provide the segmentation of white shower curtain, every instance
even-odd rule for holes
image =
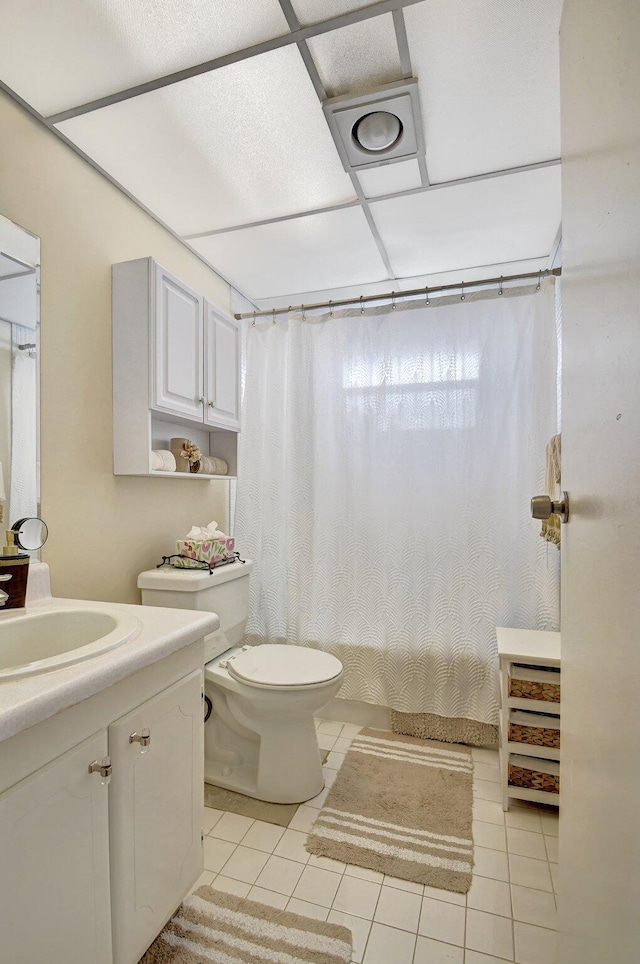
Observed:
[[[346,668],[342,697],[384,705],[403,712],[426,712],[496,724],[498,717],[496,624],[553,630],[558,624],[558,553],[550,553],[529,513],[529,497],[543,490],[545,445],[556,430],[556,340],[553,281],[546,281],[539,292],[532,289],[450,298],[428,306],[367,309],[258,325],[250,329],[240,454],[236,534],[240,553],[255,560],[248,642],[288,642],[333,652]]]

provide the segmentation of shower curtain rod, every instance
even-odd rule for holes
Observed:
[[[421,288],[401,291],[393,291],[380,294],[323,302],[290,306],[286,308],[275,308],[259,311],[240,313],[234,313],[234,319],[239,320],[250,318],[255,319],[268,316],[274,319],[276,315],[287,314],[291,312],[309,311],[326,308],[333,309],[354,305],[362,306],[368,303],[387,300],[391,301],[425,295],[431,295],[445,291],[460,290],[463,296],[466,289],[482,286],[522,280],[530,280],[561,275],[561,268],[541,270],[537,272],[517,274],[467,282],[462,281],[454,284],[427,286]]]

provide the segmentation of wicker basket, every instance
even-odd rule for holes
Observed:
[[[560,674],[552,671],[546,671],[535,668],[527,668],[514,665],[509,676],[509,696],[519,698],[548,702],[559,703],[561,698],[560,693]]]
[[[512,712],[509,720],[508,739],[512,742],[557,749],[560,749],[560,731],[559,718],[531,713],[523,712]]]
[[[555,767],[547,762],[533,758],[525,762],[522,757],[516,757],[515,761],[510,761],[508,766],[509,774],[508,781],[509,785],[551,793],[559,794],[560,786],[559,768]],[[545,769],[538,769],[536,765],[542,765]],[[552,769],[558,772],[547,772]]]

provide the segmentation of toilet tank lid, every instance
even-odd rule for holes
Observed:
[[[318,684],[330,681],[340,675],[343,669],[341,661],[329,653],[289,644],[265,644],[247,648],[229,661],[228,672],[239,680],[263,686],[300,686]]]
[[[210,572],[198,569],[178,569],[170,567],[145,571],[138,575],[137,588],[160,591],[194,592],[217,586],[240,577],[248,576],[252,568],[252,560],[245,560],[244,564],[240,561],[217,568]]]

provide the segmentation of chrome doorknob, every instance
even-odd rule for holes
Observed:
[[[567,523],[569,518],[569,500],[568,493],[563,491],[562,496],[560,501],[554,501],[548,496],[544,495],[540,496],[536,496],[531,499],[531,514],[534,519],[547,520],[553,513],[559,516],[561,523]]]

